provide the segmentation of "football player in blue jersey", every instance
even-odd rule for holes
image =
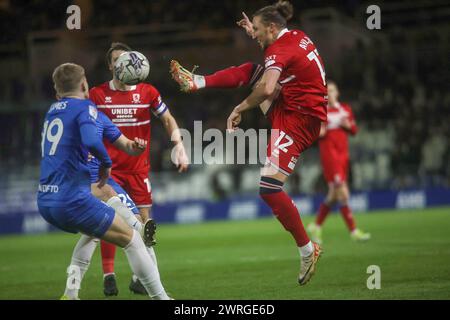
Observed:
[[[91,192],[91,176],[88,164],[88,152],[98,159],[100,163],[98,174],[98,188],[104,187],[110,176],[112,163],[98,134],[96,122],[98,115],[97,107],[88,98],[88,86],[83,67],[70,63],[66,63],[57,67],[53,73],[53,80],[58,100],[50,106],[45,118],[42,134],[42,152],[41,169],[37,201],[39,211],[45,220],[62,230],[72,233],[80,232],[83,234],[75,249],[78,253],[77,258],[72,260],[68,269],[69,277],[64,299],[78,299],[77,294],[83,277],[88,268],[98,238],[105,240],[123,248],[132,270],[146,289],[152,299],[170,299],[162,285],[156,265],[149,254],[139,233],[128,225],[115,210],[95,197]]]
[[[91,191],[95,197],[101,200],[114,209],[125,221],[130,226],[141,234],[147,247],[147,250],[156,266],[157,266],[157,259],[153,247],[153,236],[156,226],[153,220],[149,220],[143,225],[138,209],[130,197],[116,181],[110,177],[107,182],[102,188],[98,186],[99,175],[98,175],[101,162],[95,157],[89,154],[88,157],[88,164],[91,176]],[[97,133],[100,138],[105,139],[119,149],[133,156],[138,156],[146,149],[147,141],[136,137],[133,142],[120,132],[120,131],[105,114],[99,111],[96,121],[97,129]],[[113,285],[106,280],[110,280],[106,278],[104,280],[106,284],[110,284],[110,286],[105,286],[105,290],[109,288],[108,295],[118,295],[118,288],[114,281]],[[140,293],[146,294],[146,290],[139,281],[136,275],[133,275],[134,283],[139,283]],[[72,256],[72,261],[79,260],[78,255],[81,253],[78,251],[79,245],[77,245]],[[79,296],[76,290],[70,291],[67,287],[66,292],[71,292],[72,296]],[[83,237],[79,240],[83,243]]]

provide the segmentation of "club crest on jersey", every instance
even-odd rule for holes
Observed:
[[[133,96],[133,101],[131,102],[136,103],[140,103],[140,94],[138,93],[134,93]]]
[[[89,113],[90,115],[94,120],[97,119],[98,111],[97,113],[97,108],[91,105],[89,105]]]
[[[111,103],[112,102],[112,98],[108,96],[106,96],[105,99],[105,103]]]

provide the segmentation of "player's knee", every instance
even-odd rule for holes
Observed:
[[[330,204],[336,201],[336,196],[335,191],[333,186],[329,186],[328,192],[326,196],[325,201],[328,204]]]
[[[280,192],[282,191],[283,183],[283,182],[273,178],[265,176],[262,176],[260,180],[260,186],[259,193],[262,198],[266,195],[275,193]]]
[[[121,247],[121,248],[125,248],[132,240],[133,233],[127,232],[122,232],[116,236],[117,245]]]
[[[325,202],[326,205],[330,207],[334,206],[336,204],[337,200],[333,197],[327,197],[324,202]]]
[[[344,206],[348,205],[349,201],[349,197],[346,195],[342,196],[339,200],[339,204],[342,206]]]
[[[339,192],[337,196],[337,202],[342,206],[347,205],[349,200],[349,196],[344,192]]]
[[[122,248],[126,247],[131,241],[133,236],[133,229],[126,224],[120,217],[116,216],[111,226],[102,238],[102,239],[112,243]]]

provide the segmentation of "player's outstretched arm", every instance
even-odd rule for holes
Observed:
[[[113,145],[120,150],[132,156],[137,156],[143,153],[147,146],[147,141],[136,137],[135,136],[134,141],[129,139],[124,135],[122,134],[118,139],[114,141]]]
[[[167,110],[160,116],[160,120],[161,120],[166,131],[171,138],[171,140],[174,144],[174,150],[172,160],[177,167],[179,172],[183,172],[187,171],[189,165],[189,161],[183,145],[178,125],[175,119],[171,114],[169,110]]]
[[[147,141],[136,137],[134,141],[129,139],[124,135],[121,132],[118,128],[106,115],[101,112],[98,112],[98,116],[103,125],[103,139],[107,140],[117,148],[122,151],[132,156],[137,156],[141,154],[146,149],[147,145]]]
[[[248,36],[249,36],[253,39],[255,39],[255,37],[253,25],[249,18],[248,17],[245,13],[246,12],[242,12],[243,18],[240,20],[236,22],[238,26],[242,27],[246,32]]]
[[[251,94],[238,105],[234,108],[227,121],[227,129],[232,131],[236,129],[239,124],[241,120],[241,113],[245,111],[260,105],[260,104],[269,99],[275,95],[277,90],[277,83],[280,76],[280,71],[276,69],[270,69],[265,71],[259,83],[255,87]]]

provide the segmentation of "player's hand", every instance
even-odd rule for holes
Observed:
[[[182,143],[180,142],[175,145],[174,150],[175,154],[174,163],[178,169],[179,173],[187,171],[189,166],[189,160],[184,147]]]
[[[227,130],[230,132],[232,132],[239,128],[238,127],[238,126],[242,119],[241,112],[237,111],[235,107],[230,115],[227,120]]]
[[[351,130],[351,124],[350,120],[346,117],[342,119],[340,125],[343,129],[350,130]]]
[[[248,36],[249,35],[253,40],[255,37],[252,23],[248,17],[245,13],[246,12],[242,12],[243,18],[240,20],[236,22],[238,26],[242,27],[246,32]]]
[[[99,171],[99,175],[98,188],[102,188],[107,182],[111,174],[111,168],[106,168],[102,166],[100,166]]]
[[[133,153],[136,155],[139,155],[143,153],[147,146],[147,141],[143,139],[136,137],[135,136],[134,140],[131,145]]]

